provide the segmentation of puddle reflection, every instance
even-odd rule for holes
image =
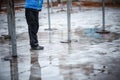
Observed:
[[[84,34],[89,37],[95,38],[99,38],[99,39],[103,37],[99,34],[95,32],[98,30],[93,28],[89,28],[84,30]]]
[[[53,34],[50,30],[49,32],[49,43],[52,43],[52,36]]]
[[[11,72],[10,70],[11,74],[11,80],[19,80],[18,73],[18,62],[17,58],[15,58],[13,57],[11,61],[10,59],[10,66]]]
[[[73,70],[73,66],[72,68],[73,64],[68,64],[67,59],[69,58],[65,57],[60,57],[62,58],[59,58],[60,63],[59,67],[60,71],[60,74],[63,75],[63,80],[74,80],[75,78],[74,71]],[[71,54],[72,52],[71,53],[72,49],[71,44],[70,42],[67,46],[67,51],[68,55],[67,56]]]
[[[94,28],[87,28],[89,29],[85,29],[84,32],[86,35],[86,36],[98,39],[104,39],[102,40],[112,41],[119,38],[120,36],[120,34],[112,32],[111,32],[107,34],[103,34],[97,33],[98,29]]]
[[[68,53],[69,54],[65,57],[61,57],[59,58],[60,64],[59,62],[60,66],[59,64],[60,73],[63,77],[63,80],[79,80],[83,78],[85,78],[85,80],[87,80],[89,78],[90,74],[92,74],[94,71],[94,65],[93,65],[89,63],[82,63],[84,64],[80,63],[77,63],[76,60],[71,59],[69,55],[71,55],[71,53],[73,53],[72,49],[72,45],[70,44],[69,43],[67,47],[68,51],[67,49]]]
[[[81,39],[83,38],[84,40],[86,36],[89,41],[90,39],[90,42],[99,43],[104,42],[108,41],[106,42],[111,42],[112,41],[120,38],[120,34],[118,33],[112,32],[105,34],[101,34],[96,32],[102,29],[92,28],[87,28],[83,30],[82,29],[78,30],[75,31],[76,35]],[[85,36],[80,36],[83,35]],[[80,41],[81,41],[81,40],[80,39]]]
[[[39,63],[38,60],[39,51],[31,51],[31,62],[30,75],[29,80],[42,80],[41,77],[41,68]]]

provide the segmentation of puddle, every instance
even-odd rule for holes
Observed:
[[[95,38],[99,39],[97,38],[102,38],[102,35],[101,35],[97,33],[96,34],[97,29],[89,28],[85,29],[84,30],[84,34],[88,37]]]
[[[97,40],[97,42],[106,42],[104,41],[111,42],[112,41],[120,38],[120,34],[118,33],[112,32],[104,34],[97,33],[98,29],[94,28],[87,28],[83,30],[78,30],[76,31],[77,35],[85,35],[81,37],[82,36],[79,36],[80,38],[85,37],[89,37],[87,38],[94,40],[92,39]],[[93,40],[93,42],[94,42],[94,41]]]

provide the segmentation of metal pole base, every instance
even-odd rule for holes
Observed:
[[[55,28],[51,29],[49,28],[44,30],[49,31],[58,30]]]
[[[60,43],[71,43],[71,40],[67,40],[69,41],[60,41]]]
[[[1,36],[5,38],[3,39],[9,39],[10,40],[11,39],[10,35],[2,35]]]
[[[9,61],[13,59],[13,58],[17,58],[17,56],[13,55],[15,56],[7,55],[9,56],[5,56],[4,59],[3,57],[4,61]]]
[[[64,12],[67,10],[62,9],[59,11]]]
[[[54,14],[53,10],[52,12],[51,10],[51,14]]]
[[[109,34],[111,32],[106,30],[102,30],[100,31],[96,31],[96,33],[103,34]]]
[[[66,10],[62,9],[58,11],[57,10],[57,14],[59,12],[66,12]]]

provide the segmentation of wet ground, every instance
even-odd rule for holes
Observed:
[[[17,40],[17,51],[18,57],[13,59],[9,61],[4,60],[5,57],[12,54],[11,51],[11,45],[9,41],[3,38],[0,42],[0,80],[120,80],[120,30],[118,17],[120,17],[119,13],[119,9],[107,9],[109,13],[106,18],[107,18],[107,28],[105,28],[111,32],[107,34],[99,34],[95,32],[101,27],[99,21],[102,19],[96,17],[100,17],[95,15],[96,11],[98,16],[99,14],[99,8],[95,9],[96,10],[90,9],[89,8],[78,12],[76,12],[72,14],[72,27],[71,38],[72,42],[68,44],[69,43],[59,43],[62,41],[66,41],[67,39],[67,32],[65,19],[63,19],[63,16],[65,16],[66,12],[56,13],[51,14],[51,18],[52,26],[53,28],[57,28],[57,30],[49,31],[43,30],[47,28],[47,20],[45,11],[44,10],[42,14],[41,12],[40,21],[41,19],[40,25],[40,29],[38,33],[39,43],[40,45],[44,46],[44,50],[38,51],[30,50],[28,34],[25,21],[23,14],[24,10],[16,12]],[[3,31],[0,31],[1,35],[7,33],[6,25],[6,19],[3,19],[6,15],[1,13],[2,18],[1,16],[1,26],[2,24],[1,30]],[[110,17],[112,14],[116,14],[111,17],[113,18]],[[89,13],[92,15],[85,15]],[[93,17],[91,20],[91,16]],[[80,18],[77,17],[79,16]],[[55,18],[57,17],[58,19]]]
[[[50,31],[39,32],[39,43],[45,47],[45,49],[41,51],[38,51],[30,50],[28,38],[26,36],[29,34],[25,33],[19,35],[17,48],[18,54],[18,58],[13,58],[13,59],[9,61],[5,61],[3,58],[11,53],[10,46],[7,42],[3,43],[1,43],[0,50],[1,54],[0,67],[0,76],[1,80],[119,80],[120,78],[120,55],[119,57],[120,49],[120,45],[117,43],[120,43],[116,36],[110,36],[112,35],[116,35],[112,33],[108,34],[105,34],[106,38],[105,37],[101,37],[103,34],[102,35],[90,32],[88,36],[89,29],[85,30],[85,33],[81,34],[77,33],[73,34],[75,36],[79,38],[77,39],[73,39],[71,43],[68,44],[64,43],[60,43],[63,37],[64,33],[61,33],[61,31],[54,31],[48,32]],[[112,44],[111,41],[112,41],[114,42]],[[113,40],[109,41],[109,39]]]

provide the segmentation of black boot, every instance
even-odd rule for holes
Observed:
[[[45,48],[42,46],[38,46],[34,47],[31,47],[31,50],[43,50]]]

